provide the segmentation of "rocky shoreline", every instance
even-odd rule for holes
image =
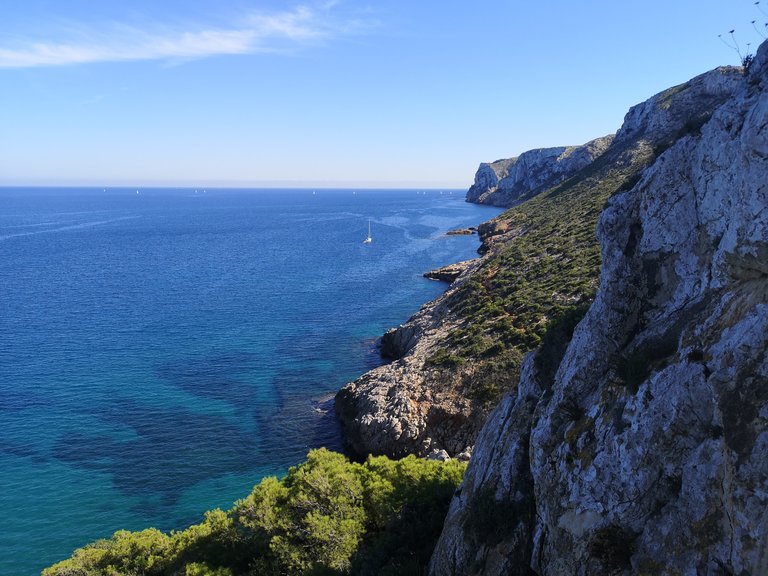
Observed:
[[[335,405],[350,449],[357,454],[416,455],[429,458],[472,457],[463,485],[456,494],[429,569],[433,575],[574,574],[763,574],[768,566],[768,468],[768,394],[768,281],[768,44],[763,44],[750,70],[721,67],[663,92],[629,110],[620,131],[579,148],[551,149],[481,166],[467,200],[515,207],[480,227],[482,258],[429,273],[431,277],[452,283],[446,292],[382,338],[382,349],[393,361],[358,378],[338,392]],[[477,393],[483,383],[509,372],[515,372],[491,401]],[[487,368],[501,354],[512,354],[498,372]],[[567,168],[570,156],[590,159]],[[544,289],[546,298],[519,303],[528,294],[540,297]]]
[[[381,355],[394,361],[370,371],[346,386],[336,396],[335,408],[343,428],[346,446],[354,454],[360,456],[370,454],[397,457],[413,454],[424,457],[443,450],[451,457],[470,450],[487,413],[477,413],[472,404],[449,387],[442,390],[429,386],[429,378],[434,375],[435,369],[430,369],[427,361],[437,342],[451,330],[449,299],[466,280],[473,269],[479,265],[479,259],[466,262],[463,273],[441,297],[426,304],[406,323],[385,333],[381,340]]]
[[[335,409],[343,428],[345,443],[351,453],[363,456],[369,454],[397,457],[413,454],[424,457],[443,449],[451,457],[472,449],[481,427],[499,398],[487,399],[474,393],[480,380],[499,377],[473,362],[471,356],[466,362],[452,361],[451,351],[453,335],[463,330],[472,319],[454,310],[464,304],[466,288],[476,284],[479,269],[493,278],[495,265],[487,264],[529,233],[519,218],[507,218],[506,213],[478,226],[481,258],[451,265],[429,272],[424,276],[452,283],[442,296],[426,304],[404,324],[385,333],[381,339],[381,355],[393,361],[363,375],[343,388],[336,396]],[[630,110],[617,135],[600,138],[579,147],[557,149],[558,153],[537,151],[505,163],[508,168],[515,166],[515,185],[530,188],[527,194],[498,196],[500,179],[490,184],[484,180],[489,167],[482,163],[466,200],[497,205],[516,205],[555,182],[561,182],[548,193],[555,204],[565,189],[588,190],[594,186],[589,178],[616,179],[611,193],[634,182],[643,167],[653,161],[655,151],[682,137],[694,119],[706,118],[732,94],[742,75],[735,69],[722,68],[700,76],[683,85],[659,94]],[[586,296],[560,294],[555,290],[548,306],[575,305]],[[510,374],[506,388],[510,393],[516,385],[517,374]],[[588,227],[593,230],[599,213],[595,211]],[[529,345],[520,345],[518,355],[533,348]],[[565,253],[558,258],[568,259],[571,255]],[[601,207],[604,199],[597,198]]]
[[[456,494],[431,563],[431,575],[478,574],[485,576],[516,574],[768,574],[768,420],[768,125],[768,44],[763,44],[750,69],[704,75],[632,109],[616,139],[642,133],[644,139],[656,138],[657,158],[631,186],[611,196],[602,212],[597,230],[603,257],[600,291],[550,371],[541,360],[544,348],[526,358],[516,394],[507,396],[490,418],[477,443],[461,490]],[[690,103],[711,101],[708,106],[685,123],[683,135],[670,142],[662,132],[679,117],[668,98],[682,98]],[[730,93],[721,103],[716,94]],[[472,520],[481,514],[483,526]]]
[[[423,276],[429,279],[446,282],[450,285],[463,274],[465,273],[475,260],[469,260],[452,264],[433,270],[424,273]]]
[[[470,227],[468,228],[454,229],[446,232],[446,236],[459,235],[472,235],[477,233],[477,227]]]

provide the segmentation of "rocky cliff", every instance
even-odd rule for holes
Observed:
[[[344,428],[347,447],[358,455],[373,454],[400,457],[410,454],[425,456],[445,450],[451,455],[456,455],[471,447],[488,412],[454,386],[434,384],[443,381],[445,375],[439,366],[431,364],[429,360],[460,321],[450,311],[449,297],[460,290],[481,261],[469,261],[460,276],[455,279],[445,296],[427,304],[406,324],[391,330],[382,337],[382,355],[396,359],[392,363],[376,368],[349,384],[336,395],[335,407]]]
[[[613,144],[654,138],[658,156],[633,185],[612,195],[600,217],[598,231],[602,257],[600,285],[594,301],[568,342],[567,329],[525,358],[517,391],[504,398],[480,433],[463,486],[455,496],[431,566],[431,574],[670,574],[768,574],[768,229],[768,46],[763,45],[750,69],[721,106],[722,96],[735,88],[713,73],[661,94],[630,111]],[[680,111],[711,97],[710,105],[694,116]],[[670,127],[683,124],[682,133]]]
[[[509,207],[533,196],[569,178],[588,165],[607,150],[613,139],[613,134],[589,142],[581,146],[557,147],[532,150],[523,153],[519,157],[481,164],[475,176],[474,182],[467,193],[466,201],[503,207]]]
[[[443,297],[427,305],[406,324],[387,333],[382,340],[382,352],[396,361],[371,371],[344,388],[335,399],[349,448],[354,452],[400,456],[412,453],[423,456],[445,452],[452,456],[469,453],[485,419],[504,393],[515,391],[524,353],[538,347],[552,321],[568,326],[592,300],[599,284],[600,251],[594,233],[597,219],[609,196],[631,188],[661,151],[698,125],[698,118],[706,118],[741,84],[741,72],[735,69],[718,69],[674,89],[664,98],[657,96],[645,104],[646,115],[629,115],[620,134],[627,134],[610,145],[593,163],[576,172],[565,181],[538,194],[479,229],[486,255],[471,264],[454,282]],[[650,122],[658,123],[654,130],[643,129]]]

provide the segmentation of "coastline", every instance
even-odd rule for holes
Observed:
[[[171,190],[143,190],[139,198],[110,191],[37,190],[30,200],[40,207],[38,233],[2,242],[6,266],[8,311],[46,311],[35,324],[5,317],[13,329],[0,336],[8,363],[6,406],[21,408],[3,411],[8,450],[0,457],[8,480],[3,501],[12,519],[7,530],[28,532],[30,539],[13,543],[13,553],[0,560],[0,573],[29,574],[87,543],[110,535],[117,529],[136,530],[151,526],[164,530],[184,528],[207,510],[225,506],[244,495],[261,476],[280,475],[304,460],[310,447],[326,445],[342,450],[335,414],[324,404],[325,415],[313,411],[311,400],[336,393],[341,386],[382,362],[372,338],[416,312],[420,304],[437,296],[444,288],[420,278],[423,269],[474,254],[477,244],[469,238],[448,241],[435,236],[448,227],[473,224],[488,217],[489,211],[435,194],[328,191],[229,193],[209,190],[206,199]],[[43,260],[50,245],[67,245],[66,258],[35,270],[40,282],[23,283],[30,258]],[[23,367],[30,366],[27,343],[45,339],[34,364],[46,369],[45,377],[28,383]],[[38,224],[25,211],[26,203],[11,198],[6,207],[8,224]],[[360,234],[368,222],[358,214],[373,213],[374,245],[362,246]],[[142,217],[104,224],[103,210]],[[62,425],[40,426],[36,417],[54,418],[67,413]],[[113,313],[97,322],[87,316],[107,306]],[[74,301],[83,312],[74,323],[66,303]],[[342,261],[332,274],[319,266],[328,259]],[[87,501],[78,498],[80,485],[97,496]],[[39,330],[51,321],[67,330]],[[52,539],[50,523],[63,526]],[[106,337],[87,332],[100,325]],[[74,201],[82,206],[76,215],[70,206]],[[121,321],[115,328],[105,327],[112,319]],[[83,521],[67,523],[74,513]],[[48,360],[47,351],[63,351]]]
[[[412,453],[420,457],[446,459],[452,457],[468,458],[480,429],[491,407],[487,402],[482,405],[450,386],[434,389],[428,382],[441,379],[440,369],[430,366],[430,357],[458,324],[451,314],[450,304],[486,258],[480,256],[470,260],[460,261],[423,274],[427,279],[432,272],[448,283],[446,290],[439,296],[427,302],[404,323],[387,331],[381,338],[381,355],[390,361],[363,374],[336,393],[334,408],[342,428],[342,436],[346,452],[358,460],[370,454],[400,458]],[[487,253],[486,235],[480,232],[477,253]],[[493,230],[491,223],[501,211],[497,209],[497,215],[477,225],[479,230]]]

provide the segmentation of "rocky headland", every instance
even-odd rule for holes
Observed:
[[[602,251],[601,283],[595,299],[560,355],[545,346],[526,358],[516,393],[505,397],[480,434],[463,487],[455,497],[431,566],[432,574],[768,574],[768,356],[768,45],[763,45],[751,69],[727,89],[733,94],[711,114],[696,116],[684,136],[664,143],[663,150],[632,187],[610,196],[596,229]],[[683,116],[670,112],[662,123],[648,104],[632,108],[617,138],[652,137]],[[726,89],[726,84],[708,74],[695,82]],[[663,106],[667,98],[660,94],[655,104]]]
[[[482,258],[469,263],[443,296],[425,305],[412,319],[382,336],[382,355],[395,360],[360,377],[340,391],[335,402],[349,449],[356,454],[426,455],[441,449],[453,456],[471,448],[485,419],[504,393],[514,390],[524,354],[540,345],[550,320],[571,314],[571,309],[585,306],[593,299],[599,280],[600,253],[594,230],[603,205],[612,194],[631,187],[662,150],[728,99],[742,81],[740,69],[720,68],[667,91],[630,110],[618,135],[598,140],[610,144],[596,160],[557,185],[538,194],[479,227]]]
[[[592,162],[606,151],[612,142],[614,135],[608,135],[591,141],[581,146],[555,147],[527,151],[517,157],[481,164],[475,176],[474,182],[467,193],[467,201],[503,207],[509,207],[535,195],[565,180]]]
[[[768,360],[768,48],[762,46],[750,70],[719,68],[658,94],[629,111],[619,132],[581,147],[540,150],[481,166],[467,200],[514,207],[479,228],[483,256],[457,275],[447,292],[382,339],[393,362],[366,374],[339,392],[335,403],[351,450],[360,454],[473,456],[463,486],[456,494],[431,565],[432,574],[768,574],[768,513]]]
[[[360,455],[383,454],[403,459],[370,458],[362,464],[320,448],[281,479],[267,477],[229,511],[211,510],[198,525],[166,534],[155,529],[122,531],[78,550],[42,573],[48,576],[99,574],[430,574],[434,576],[569,575],[761,576],[768,573],[768,45],[764,44],[749,68],[719,68],[665,91],[628,111],[620,131],[585,150],[538,151],[507,162],[499,182],[516,171],[521,187],[508,195],[469,196],[472,200],[510,203],[512,208],[480,227],[481,256],[446,272],[447,292],[381,338],[381,353],[394,360],[360,377],[338,393],[334,401],[350,450]],[[565,168],[564,160],[572,156],[593,158],[579,168]]]

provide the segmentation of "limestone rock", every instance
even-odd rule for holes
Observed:
[[[370,453],[400,457],[411,453],[425,456],[435,449],[445,450],[453,457],[473,444],[491,406],[464,394],[461,388],[477,378],[470,366],[454,370],[444,370],[431,365],[428,361],[454,330],[461,328],[466,319],[457,317],[451,310],[456,295],[484,260],[480,259],[469,264],[466,272],[457,278],[443,297],[427,304],[405,324],[389,331],[382,338],[382,355],[396,359],[393,363],[377,368],[349,384],[336,396],[336,407],[349,449],[362,455]],[[514,236],[515,229],[501,230],[502,224],[497,220],[494,224],[481,226],[479,230],[481,238],[487,246]],[[628,162],[621,148],[608,150],[614,162]],[[740,75],[733,75],[734,87],[740,80]],[[692,113],[699,111],[692,105]]]
[[[445,450],[449,456],[454,456],[473,444],[487,414],[470,399],[464,397],[456,387],[444,382],[436,386],[442,379],[437,370],[429,366],[427,361],[437,343],[456,327],[452,320],[449,304],[451,296],[458,290],[480,263],[480,259],[466,262],[466,272],[456,280],[443,296],[427,304],[405,324],[389,331],[382,337],[382,352],[398,360],[370,371],[346,386],[336,395],[335,407],[344,431],[345,441],[349,450],[360,455],[377,454],[400,457],[410,454],[426,456],[435,450]]]
[[[443,449],[433,449],[426,457],[427,460],[432,460],[445,462],[451,459],[447,452]]]
[[[449,283],[453,283],[458,278],[476,261],[474,260],[468,260],[449,265],[424,273],[423,276],[430,279],[442,281]]]
[[[446,232],[446,235],[452,236],[455,235],[471,235],[477,233],[477,228],[473,227],[463,228],[450,230]]]
[[[466,462],[470,461],[472,454],[472,447],[468,447],[463,450],[463,451],[456,455],[456,459],[462,462]]]
[[[455,498],[431,564],[431,574],[541,574],[766,574],[768,553],[768,223],[768,44],[762,45],[747,77],[735,78],[732,69],[718,69],[632,109],[615,140],[639,136],[665,148],[671,135],[678,137],[632,188],[611,198],[600,219],[598,233],[603,259],[600,288],[592,307],[577,328],[551,383],[537,374],[533,354],[527,358],[516,396],[504,399],[481,432],[462,487]],[[713,107],[725,99],[706,123],[687,127],[682,111],[708,98]]]
[[[467,192],[466,201],[503,207],[508,207],[533,196],[565,180],[592,162],[608,148],[613,139],[613,134],[590,141],[582,146],[559,147],[538,149],[525,152],[518,157],[481,164],[475,176],[474,183]]]

